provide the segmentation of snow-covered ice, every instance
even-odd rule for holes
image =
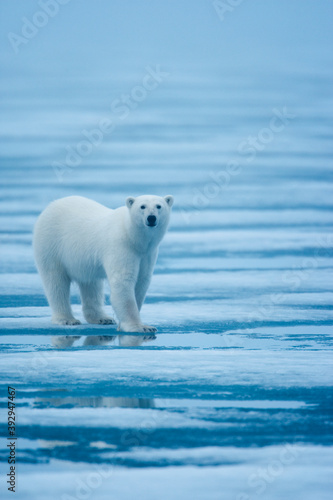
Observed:
[[[1,53],[2,78],[0,174],[3,185],[0,200],[0,426],[2,438],[0,496],[14,495],[7,491],[8,454],[7,405],[8,386],[16,387],[17,447],[17,500],[143,499],[244,500],[325,500],[331,498],[333,446],[332,401],[333,292],[332,287],[332,81],[330,3],[300,2],[221,2],[232,6],[222,22],[213,6],[217,2],[157,0],[143,8],[135,3],[100,0],[101,9],[91,3],[79,8],[75,2],[64,3],[57,14],[15,54],[9,43]],[[77,286],[72,289],[73,310],[83,324],[74,328],[51,325],[50,313],[34,263],[31,243],[34,220],[51,200],[73,194],[86,196],[111,207],[121,206],[127,196],[147,193],[174,194],[175,200],[170,230],[162,244],[154,275],[142,313],[144,321],[159,328],[155,339],[145,340],[139,335],[118,337],[116,327],[89,325],[83,320]],[[95,129],[101,119],[112,119],[116,128],[74,166],[66,169],[59,181],[52,162],[64,163],[67,152],[85,138],[81,131]],[[112,109],[112,103],[139,86],[148,69],[159,66],[169,74],[121,119]],[[20,32],[23,17],[32,18],[38,6],[31,0],[1,7],[0,30],[7,43],[9,31]],[[273,118],[286,111],[288,117],[274,134],[269,128]],[[243,144],[250,138],[259,140],[254,150]],[[113,315],[106,284],[106,309]]]

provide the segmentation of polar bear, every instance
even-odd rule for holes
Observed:
[[[115,324],[114,320],[106,315],[103,309],[104,302],[103,281],[107,277],[110,286],[112,306],[119,321],[118,331],[129,332],[155,332],[156,328],[143,324],[140,317],[140,311],[146,295],[158,254],[158,247],[168,227],[173,198],[170,194],[164,197],[145,195],[136,197],[127,197],[125,206],[112,210],[92,200],[78,196],[71,196],[54,201],[40,214],[35,226],[33,244],[36,264],[42,280],[47,298],[52,311],[52,322],[62,325],[76,325],[80,323],[73,315],[70,303],[70,282],[77,282],[79,286],[84,316],[89,323],[100,324]]]

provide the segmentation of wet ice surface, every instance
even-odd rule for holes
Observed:
[[[92,129],[101,118],[110,118],[110,102],[140,82],[146,66],[118,73],[116,77],[81,76],[79,89],[74,78],[52,79],[46,70],[38,81],[27,73],[21,81],[10,74],[0,84],[5,93],[1,169],[4,187],[0,201],[1,242],[0,321],[1,334],[0,425],[2,435],[7,437],[7,385],[17,388],[18,488],[14,498],[35,500],[76,498],[121,499],[226,499],[249,500],[253,498],[307,500],[330,498],[333,454],[332,409],[332,172],[330,134],[332,111],[330,72],[318,67],[315,74],[300,62],[299,67],[271,68],[244,74],[232,68],[201,67],[184,70],[171,66],[169,77],[122,121],[115,117],[117,128],[74,169],[65,172],[61,183],[51,166],[53,160],[63,161],[66,146],[78,144],[82,128]],[[60,327],[50,324],[50,314],[34,264],[31,247],[32,229],[37,216],[51,200],[73,194],[83,195],[115,208],[124,203],[125,197],[144,193],[173,194],[176,199],[169,232],[163,242],[152,283],[142,312],[144,321],[159,328],[155,338],[118,335],[115,327],[87,325],[82,317],[77,288],[73,287],[74,314],[84,323],[76,327]],[[237,151],[240,143],[269,125],[275,107],[296,115],[251,158]],[[226,166],[232,160],[239,168],[226,178]],[[6,474],[8,451],[3,446],[0,457]],[[5,490],[5,473],[0,478],[1,491]],[[106,308],[112,313],[106,286]],[[20,112],[12,112],[19,100]]]
[[[201,211],[192,206],[192,192],[205,186],[208,171],[222,168],[208,151],[221,145],[219,136],[203,142],[201,155],[185,156],[186,146],[176,147],[186,132],[173,124],[174,137],[168,153],[162,149],[154,154],[154,164],[160,165],[152,181],[148,164],[135,165],[135,158],[117,158],[117,166],[102,165],[97,152],[94,161],[69,174],[64,184],[59,184],[49,166],[28,157],[2,160],[2,175],[7,184],[0,204],[2,225],[0,304],[1,346],[1,406],[5,410],[7,385],[17,388],[17,413],[19,476],[17,499],[76,498],[86,495],[102,499],[135,497],[142,499],[197,498],[303,498],[330,498],[332,450],[332,328],[331,201],[326,184],[329,180],[328,146],[324,138],[312,139],[311,147],[295,122],[250,164]],[[60,328],[50,324],[50,313],[32,260],[31,233],[36,216],[49,200],[75,192],[117,207],[127,195],[144,192],[173,193],[176,200],[170,231],[162,246],[153,281],[142,314],[145,321],[159,328],[155,340],[131,336],[120,340],[115,328],[84,325],[73,328]],[[77,290],[73,287],[74,312],[83,322]],[[6,411],[1,412],[0,428],[6,437]],[[267,109],[276,103],[274,96],[267,95]],[[117,140],[129,143],[125,123],[122,137]],[[247,129],[255,132],[258,126],[249,119]],[[152,101],[150,114],[161,112]],[[132,152],[141,148],[140,141],[131,145]],[[4,447],[0,459],[7,461],[8,452]],[[185,90],[178,83],[179,95]],[[112,141],[104,145],[112,150]],[[216,93],[221,83],[216,80]],[[311,148],[312,159],[306,157]]]

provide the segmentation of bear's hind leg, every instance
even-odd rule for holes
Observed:
[[[57,268],[56,270],[45,272],[40,272],[48,301],[52,311],[52,322],[61,325],[76,325],[80,324],[80,321],[76,319],[73,315],[70,303],[70,280],[66,272],[62,269]]]
[[[103,280],[97,280],[92,282],[86,283],[79,283],[80,292],[82,304],[83,312],[84,316],[88,323],[105,325],[116,324],[115,320],[106,314],[103,309],[104,303],[104,299]]]

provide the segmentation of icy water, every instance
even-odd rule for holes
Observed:
[[[18,486],[16,498],[69,498],[86,494],[96,498],[129,498],[134,490],[137,498],[249,498],[259,494],[266,498],[293,498],[301,488],[303,499],[328,498],[330,475],[327,462],[332,459],[332,301],[331,280],[332,208],[329,122],[332,117],[325,74],[317,77],[320,94],[312,95],[313,83],[304,75],[284,75],[286,90],[281,96],[273,75],[266,77],[265,86],[212,73],[207,79],[166,80],[118,126],[77,168],[65,172],[60,183],[52,166],[52,158],[62,161],[60,152],[81,139],[74,124],[91,129],[100,118],[108,117],[108,84],[89,97],[90,81],[80,90],[86,104],[76,108],[71,83],[61,103],[51,97],[56,85],[50,81],[47,104],[43,105],[46,91],[27,84],[21,99],[24,113],[33,117],[31,127],[12,118],[8,126],[16,135],[8,142],[1,163],[1,176],[6,185],[1,198],[1,407],[7,407],[7,385],[16,387]],[[173,194],[176,198],[170,230],[161,247],[157,266],[142,314],[145,321],[158,327],[157,340],[122,348],[114,328],[83,325],[75,328],[59,328],[50,324],[50,314],[33,261],[31,245],[32,228],[37,215],[52,199],[76,193],[117,208],[127,196],[146,193]],[[238,151],[239,143],[259,134],[260,150],[244,155]],[[285,108],[291,117],[277,123],[279,132],[268,132],[272,118]],[[82,317],[76,288],[72,291],[77,316]],[[1,412],[1,430],[6,437],[6,411]],[[7,105],[16,89],[6,87]],[[61,127],[64,113],[73,121]],[[1,460],[7,461],[8,450],[4,449]]]
[[[154,60],[141,67],[103,78],[81,77],[79,81],[72,77],[28,73],[20,80],[12,71],[3,79],[1,179],[4,185],[0,201],[1,238],[0,291],[1,359],[0,424],[3,440],[0,488],[6,494],[9,453],[7,423],[8,386],[15,388],[17,483],[16,499],[210,499],[329,499],[332,489],[333,430],[332,425],[332,206],[332,157],[331,128],[333,116],[330,70],[321,68],[315,72],[300,64],[297,68],[246,70],[191,66],[186,72],[161,65],[160,72]],[[38,215],[51,200],[74,194],[88,197],[113,208],[122,205],[127,196],[149,193],[176,197],[169,231],[161,246],[156,269],[142,313],[144,321],[159,328],[155,340],[144,341],[140,336],[117,337],[116,327],[87,325],[82,317],[77,288],[72,291],[75,314],[84,322],[80,327],[58,327],[50,323],[50,313],[33,260],[31,243],[33,226]],[[120,110],[115,101],[131,91],[137,97],[133,104]],[[135,90],[149,74],[152,90]],[[106,132],[90,135],[102,122],[110,127]],[[94,144],[89,147],[82,145],[88,134]],[[106,308],[112,314],[106,286]]]

